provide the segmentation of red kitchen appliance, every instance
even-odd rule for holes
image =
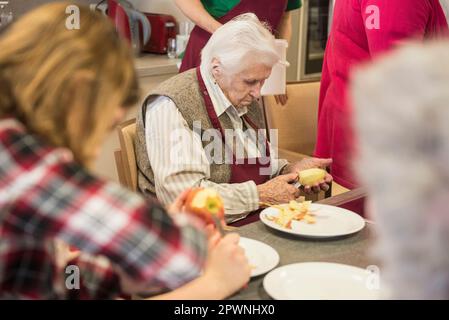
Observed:
[[[144,45],[147,44],[151,34],[151,26],[146,16],[142,13],[136,10],[130,2],[125,0],[108,0],[108,16],[113,22],[119,34],[126,38],[132,46],[136,54],[140,53]]]
[[[167,54],[167,47],[168,39],[172,38],[176,38],[177,30],[177,24],[175,18],[171,15],[151,13],[144,13],[150,23],[151,27],[151,35],[149,40],[146,45],[143,46],[143,51],[151,53],[163,54]]]

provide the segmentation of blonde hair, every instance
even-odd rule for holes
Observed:
[[[66,26],[66,21],[69,16],[65,10],[71,3],[54,3],[42,6],[22,17],[7,30],[0,39],[0,75],[2,86],[0,94],[5,96],[0,102],[0,116],[14,116],[26,126],[29,131],[42,137],[53,145],[71,149],[76,159],[84,165],[90,165],[94,159],[96,150],[110,129],[115,115],[120,107],[128,107],[138,101],[138,86],[131,51],[127,43],[118,36],[113,26],[106,18],[84,6],[79,6],[80,18],[80,29],[69,30]]]
[[[228,74],[234,74],[240,71],[244,67],[242,59],[251,58],[251,61],[261,63],[271,68],[280,60],[276,48],[275,38],[270,31],[268,26],[260,21],[254,13],[246,13],[240,15],[218,28],[213,34],[201,52],[201,65],[206,70],[211,71],[211,63],[214,58],[218,59]]]

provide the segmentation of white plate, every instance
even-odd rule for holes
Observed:
[[[292,221],[292,229],[285,228],[268,219],[267,216],[275,216],[279,214],[279,210],[275,208],[265,208],[260,214],[260,220],[266,225],[274,229],[296,235],[311,238],[324,238],[335,237],[353,234],[363,229],[365,225],[365,220],[359,215],[351,211],[339,207],[320,204],[310,204],[310,211],[315,215],[316,223],[310,224],[304,221]]]
[[[292,264],[277,268],[265,276],[263,283],[266,292],[273,298],[279,300],[373,300],[381,298],[380,285],[376,286],[377,282],[372,280],[373,274],[366,270],[352,266],[342,264],[310,262],[311,263],[302,263]]]
[[[254,277],[261,275],[271,270],[277,266],[280,260],[279,255],[275,249],[268,245],[262,242],[247,238],[241,237],[239,244],[245,251],[246,256],[250,264],[255,267],[251,272],[251,276]]]

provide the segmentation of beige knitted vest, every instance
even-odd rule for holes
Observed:
[[[155,185],[154,174],[148,158],[147,147],[152,152],[152,146],[146,146],[144,122],[147,103],[158,96],[166,96],[172,100],[187,123],[190,129],[193,130],[194,121],[200,121],[202,131],[213,128],[207,113],[205,103],[199,87],[196,69],[192,69],[172,77],[161,84],[157,88],[150,92],[137,116],[136,130],[136,154],[138,169],[138,186],[141,192],[145,194],[150,194],[155,195]],[[229,183],[231,178],[231,166],[228,164],[220,164],[210,163],[210,181],[217,183]],[[251,121],[261,128],[265,129],[264,119],[262,109],[258,103],[254,102],[248,109],[247,114]],[[233,129],[231,121],[228,114],[224,113],[218,118],[224,130],[229,129]],[[203,149],[210,141],[203,141]],[[222,155],[224,155],[224,146],[222,150]]]

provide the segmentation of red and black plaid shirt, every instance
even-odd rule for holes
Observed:
[[[28,133],[20,123],[13,119],[0,119],[0,298],[50,299],[83,298],[112,298],[121,293],[117,269],[131,279],[151,288],[170,289],[177,287],[197,276],[203,264],[206,247],[204,235],[181,214],[175,223],[157,202],[147,201],[114,183],[96,178],[73,160],[71,152],[66,149],[51,147],[36,136]],[[55,239],[80,249],[85,254],[69,262],[70,268],[57,262]],[[68,286],[65,277],[76,275],[72,266],[80,273],[79,290],[75,280],[71,278]]]

